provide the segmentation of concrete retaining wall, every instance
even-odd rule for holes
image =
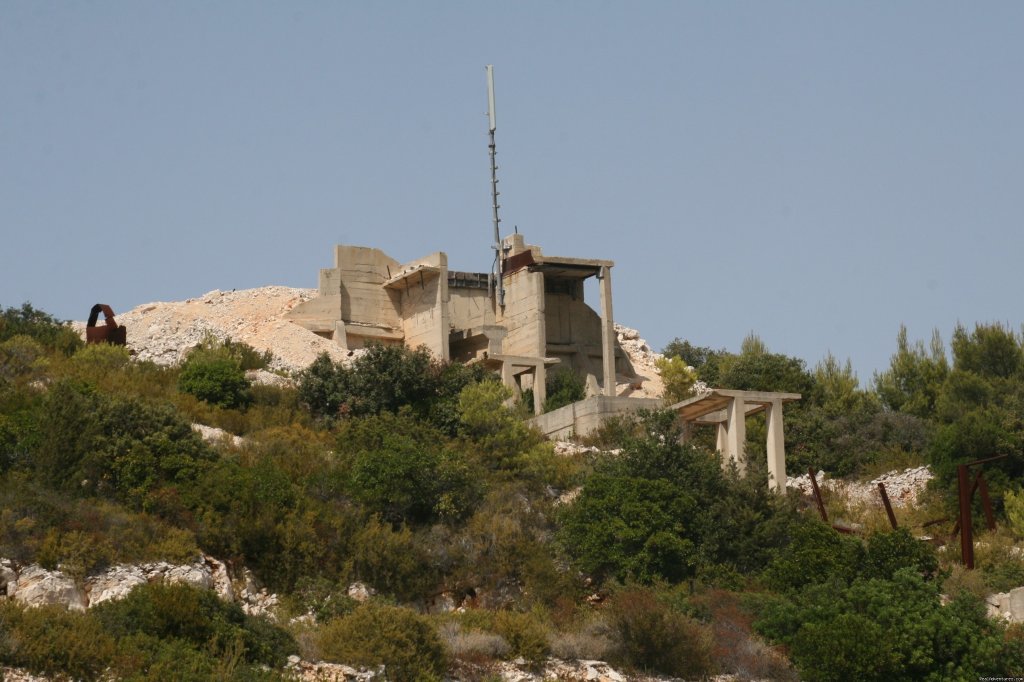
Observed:
[[[659,399],[601,396],[594,396],[532,418],[530,422],[551,439],[564,439],[574,436],[585,436],[598,429],[604,420],[612,416],[633,413],[643,409],[657,409],[663,406],[663,401]]]

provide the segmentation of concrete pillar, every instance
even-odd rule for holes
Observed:
[[[534,369],[534,382],[533,387],[534,409],[535,416],[543,413],[543,405],[546,400],[546,368],[543,362],[539,362]]]
[[[519,387],[515,379],[513,367],[512,363],[508,360],[502,361],[501,374],[502,383],[513,391],[514,396],[519,396]]]
[[[338,319],[335,324],[335,329],[333,335],[333,339],[334,343],[343,349],[348,350],[348,344],[346,328],[344,321]]]
[[[728,452],[727,438],[728,432],[727,426],[725,422],[721,422],[716,424],[716,451],[720,452],[723,456],[727,456]],[[723,459],[723,464],[726,462]]]
[[[440,359],[444,362],[450,361],[450,351],[449,340],[451,328],[449,302],[447,256],[441,252],[439,259],[439,267],[436,305],[439,315],[437,334],[438,336],[437,343],[440,350]]]
[[[727,447],[729,458],[736,463],[739,473],[744,474],[746,469],[745,446],[746,435],[745,428],[745,401],[741,398],[730,398],[727,408]]]
[[[766,411],[767,442],[766,447],[770,489],[780,492],[785,489],[786,477],[783,419],[783,405],[781,400],[773,400]]]
[[[615,339],[612,303],[612,294],[610,272],[610,266],[601,266],[599,271],[600,289],[602,344],[604,395],[614,397],[616,388],[615,365],[615,357],[614,353]]]

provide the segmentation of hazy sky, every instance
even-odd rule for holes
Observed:
[[[296,2],[0,1],[0,306],[30,302],[62,318],[84,319],[96,301],[123,312],[141,303],[272,284],[314,287],[335,243],[376,246],[403,262],[443,249],[454,269],[488,271],[491,235],[484,65],[495,64],[502,226],[520,231],[550,254],[613,259],[614,313],[659,349],[674,337],[732,350],[753,330],[774,350],[804,358],[811,367],[829,351],[851,360],[864,383],[889,361],[901,321],[912,338],[927,338],[934,326],[947,338],[956,322],[1001,321],[1019,328],[1024,236],[1024,2]]]

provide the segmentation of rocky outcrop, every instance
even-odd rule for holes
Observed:
[[[989,616],[993,618],[1000,618],[1012,623],[1024,623],[1024,587],[1018,587],[1008,592],[989,595],[986,600],[988,607]]]
[[[97,575],[91,576],[86,579],[85,586],[89,606],[93,606],[106,601],[124,598],[133,589],[137,586],[148,582],[148,577],[141,566],[127,565],[116,565]]]
[[[226,443],[235,447],[239,447],[245,443],[245,439],[234,435],[229,432],[219,428],[196,423],[191,423],[192,430],[196,432],[207,442],[213,444]]]
[[[311,662],[302,660],[297,656],[291,656],[288,660],[287,667],[289,674],[295,679],[304,682],[372,682],[376,680],[384,681],[385,677],[382,670],[357,669],[341,664],[321,662]]]
[[[226,564],[211,557],[203,557],[190,564],[172,564],[164,561],[137,565],[115,565],[99,573],[88,576],[81,587],[59,570],[48,570],[34,563],[19,570],[12,561],[0,558],[0,582],[5,586],[8,597],[30,606],[49,604],[59,604],[73,610],[82,610],[109,600],[123,598],[139,585],[157,581],[188,584],[201,589],[213,590],[225,601],[241,601],[244,610],[255,615],[272,615],[272,609],[278,604],[278,598],[255,586],[255,580],[250,578],[251,589],[243,588],[237,597]]]
[[[347,596],[356,601],[361,603],[366,601],[376,594],[376,590],[362,582],[353,582],[347,589]]]
[[[36,607],[46,605],[62,605],[71,610],[84,611],[89,604],[85,594],[75,583],[73,579],[58,570],[52,571],[45,569],[37,564],[32,564],[21,571],[18,575],[12,591],[10,582],[8,586],[8,594],[16,601],[28,606]]]
[[[245,371],[245,375],[248,380],[255,385],[277,386],[283,388],[292,388],[297,386],[297,382],[290,378],[262,369]]]

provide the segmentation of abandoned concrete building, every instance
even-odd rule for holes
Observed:
[[[290,320],[351,350],[376,342],[428,348],[438,359],[486,363],[516,392],[533,389],[535,425],[550,438],[582,435],[595,429],[610,415],[663,406],[663,400],[616,396],[616,376],[635,377],[629,358],[617,344],[612,310],[611,261],[545,255],[539,246],[527,244],[522,234],[514,234],[501,241],[503,258],[497,283],[486,273],[449,271],[446,253],[440,252],[402,264],[376,248],[336,245],[333,267],[320,270],[318,296],[292,309],[287,316]],[[744,470],[745,417],[763,411],[767,418],[769,486],[779,491],[785,482],[782,405],[800,398],[799,394],[715,390],[669,407],[678,413],[687,433],[702,423],[715,426],[723,463],[734,462]],[[545,399],[547,373],[554,367],[567,367],[586,379],[587,399],[541,415]],[[593,276],[599,281],[599,314],[584,302],[584,281]]]
[[[526,244],[523,235],[515,234],[502,241],[501,306],[491,294],[488,273],[449,271],[446,253],[438,252],[408,263],[400,263],[377,248],[336,245],[333,267],[319,271],[319,296],[294,308],[287,316],[294,322],[349,349],[360,348],[370,342],[401,343],[411,347],[426,346],[438,359],[485,363],[500,373],[504,382],[517,391],[532,387],[535,411],[539,414],[545,398],[546,375],[554,367],[567,367],[586,378],[588,395],[615,396],[616,374],[633,375],[627,355],[617,346],[612,313],[611,261],[548,256],[538,246]],[[600,314],[584,302],[584,280],[595,276],[600,282]]]

